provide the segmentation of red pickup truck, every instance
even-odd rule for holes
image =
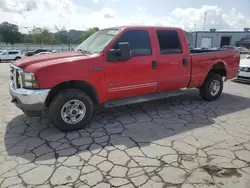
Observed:
[[[57,53],[25,58],[16,62],[11,65],[10,93],[13,101],[26,115],[33,116],[41,115],[41,112],[47,109],[56,127],[64,131],[80,129],[90,122],[94,111],[94,106],[98,105],[106,107],[113,107],[128,104],[173,96],[182,94],[186,88],[198,88],[200,91],[200,96],[207,101],[212,101],[217,99],[221,95],[223,88],[223,82],[227,79],[231,79],[237,76],[240,58],[239,52],[235,51],[195,50],[190,50],[185,33],[182,29],[169,27],[147,27],[130,26],[126,27],[115,27],[101,30],[92,35],[77,47],[74,52]]]

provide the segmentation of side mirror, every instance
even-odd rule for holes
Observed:
[[[118,44],[120,52],[121,52],[121,60],[127,60],[131,58],[131,47],[129,42],[122,42]]]
[[[117,50],[115,49],[110,49],[107,56],[107,61],[111,62],[116,61],[125,61],[131,58],[131,48],[130,43],[126,42],[122,42],[118,44],[118,48]]]

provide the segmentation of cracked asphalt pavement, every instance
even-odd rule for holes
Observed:
[[[55,129],[48,117],[34,118],[27,117],[11,103],[8,91],[8,64],[0,64],[0,188],[10,187],[17,188],[28,187],[51,188],[57,187],[66,188],[70,187],[83,188],[104,188],[115,187],[130,188],[134,187],[151,188],[216,188],[250,188],[250,85],[236,83],[229,81],[225,83],[224,93],[219,100],[212,102],[206,102],[201,100],[196,90],[189,90],[186,95],[173,98],[115,108],[97,110],[92,122],[83,130],[67,133]]]

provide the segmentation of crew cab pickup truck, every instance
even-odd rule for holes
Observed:
[[[207,101],[213,101],[220,97],[223,89],[223,83],[225,80],[235,78],[238,72],[240,57],[239,52],[235,51],[197,50],[190,50],[185,33],[182,29],[178,28],[166,27],[129,26],[127,27],[116,27],[100,30],[88,38],[77,47],[74,52],[66,52],[30,57],[20,60],[11,65],[10,93],[13,101],[26,115],[33,116],[41,115],[42,110],[48,112],[56,127],[64,131],[76,130],[82,128],[89,123],[92,117],[95,106],[112,107],[173,96],[182,94],[187,88],[198,88],[200,92],[200,96]]]

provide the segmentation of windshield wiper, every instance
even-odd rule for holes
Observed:
[[[97,54],[101,53],[101,51],[94,51],[93,54]]]
[[[82,52],[86,54],[91,54],[91,52],[86,50],[80,49],[75,50],[78,51]]]

